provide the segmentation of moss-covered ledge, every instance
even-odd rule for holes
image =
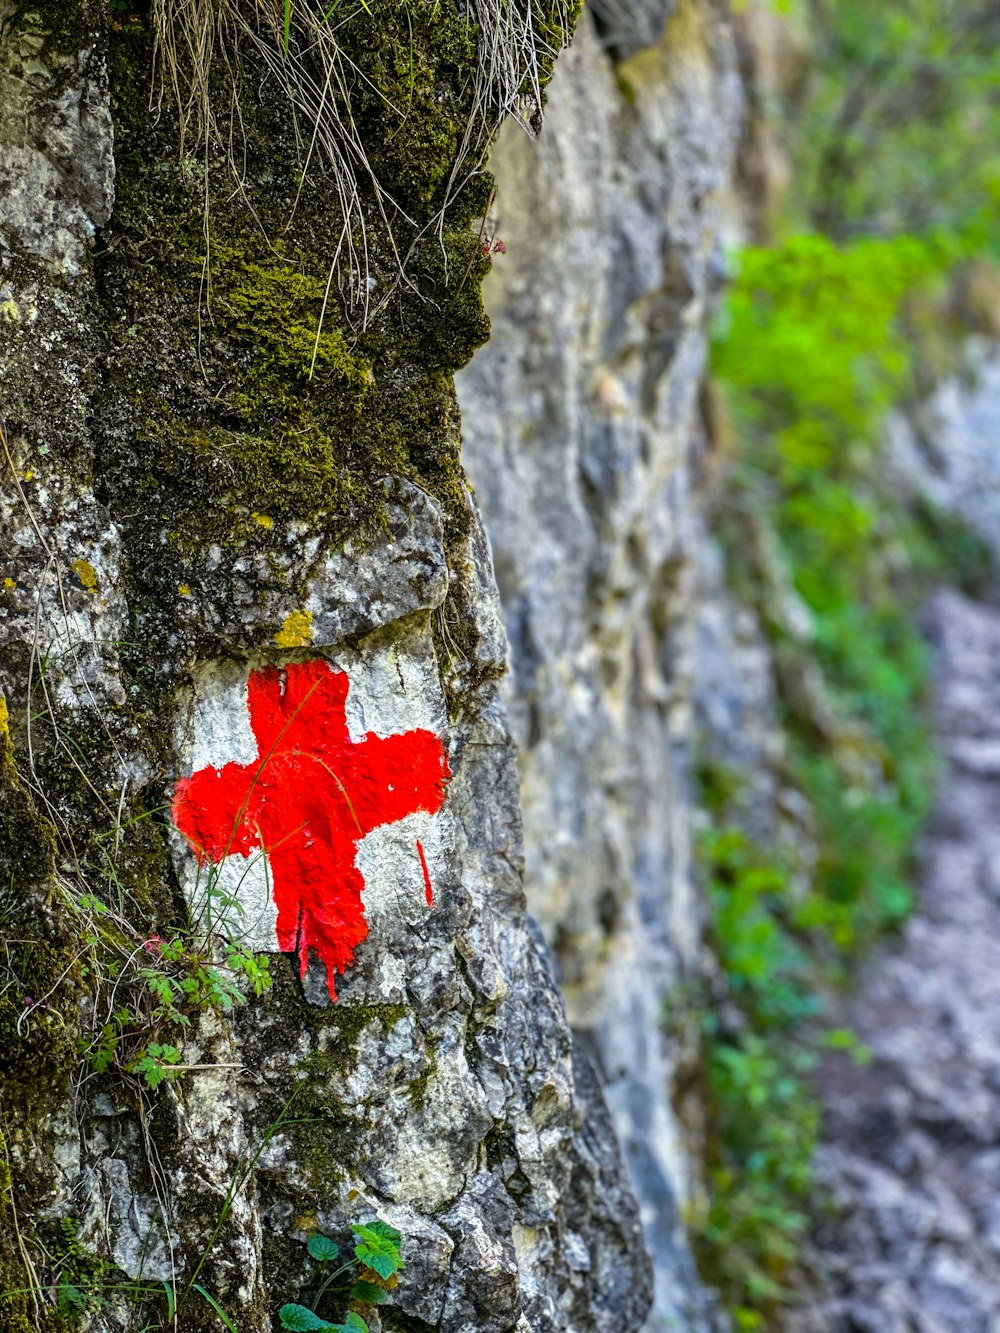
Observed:
[[[405,476],[427,491],[445,511],[447,548],[454,552],[468,534],[470,513],[459,457],[460,435],[451,376],[489,335],[479,287],[491,261],[482,234],[492,186],[487,172],[458,159],[466,137],[487,114],[477,76],[477,24],[436,2],[405,2],[338,12],[337,38],[349,76],[352,132],[368,162],[354,174],[352,212],[344,212],[345,183],[308,147],[312,132],[246,39],[215,59],[209,95],[218,118],[216,134],[181,154],[182,130],[176,106],[150,111],[154,61],[153,18],[114,24],[109,46],[118,202],[97,254],[96,274],[108,341],[105,386],[99,401],[97,463],[99,492],[125,536],[134,642],[159,644],[159,679],[210,645],[185,641],[178,610],[208,576],[224,584],[238,562],[266,563],[306,588],[287,550],[304,524],[328,547],[367,541],[384,521],[382,476]],[[540,41],[566,29],[565,6],[555,0],[534,15]],[[287,59],[317,78],[292,29]],[[266,617],[247,629],[248,648],[274,637]],[[540,44],[536,57],[543,82],[551,72],[553,53]],[[142,651],[127,657],[144,691]],[[234,80],[240,99],[238,117],[231,114]]]

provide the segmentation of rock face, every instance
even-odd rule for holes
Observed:
[[[956,514],[990,546],[996,560],[1000,561],[1000,471],[996,457],[996,422],[1000,413],[1000,357],[994,340],[978,337],[970,340],[964,348],[962,374],[945,380],[911,418],[897,413],[891,422],[890,439],[893,461],[904,485],[921,491],[939,506]]]
[[[632,1172],[657,1270],[657,1317],[665,1328],[704,1328],[711,1316],[686,1250],[680,1221],[690,1170],[669,1094],[684,1043],[665,1035],[679,993],[698,968],[700,923],[690,866],[692,703],[698,616],[697,564],[705,545],[697,514],[708,456],[699,402],[708,320],[722,275],[721,236],[741,125],[742,100],[733,35],[715,6],[689,1],[675,8],[617,4],[595,8],[617,65],[586,14],[572,49],[561,60],[540,142],[506,132],[491,161],[499,183],[493,228],[506,247],[486,287],[494,336],[459,378],[466,457],[491,539],[510,641],[508,697],[520,750],[529,903],[554,950],[572,1024],[594,1056]]]
[[[827,1109],[826,1140],[818,1166],[840,1215],[819,1229],[815,1265],[826,1286],[825,1297],[793,1326],[801,1330],[855,1329],[873,1333],[972,1333],[994,1329],[1000,1316],[1000,1216],[998,1212],[1000,1109],[996,1039],[1000,1013],[1000,984],[996,964],[1000,940],[997,827],[1000,744],[996,726],[1000,672],[1000,617],[995,610],[944,591],[928,607],[927,628],[936,653],[937,724],[946,761],[936,810],[924,840],[919,905],[896,942],[870,959],[842,1016],[872,1051],[872,1065],[856,1069],[845,1056],[827,1061],[821,1084]]]
[[[222,149],[179,159],[176,117],[149,113],[150,35],[142,16],[108,30],[105,4],[74,0],[54,16],[8,6],[0,16],[0,179],[18,182],[0,202],[3,578],[0,806],[0,1329],[59,1329],[67,1302],[102,1333],[143,1325],[216,1328],[218,1307],[245,1333],[270,1331],[282,1303],[318,1300],[319,1270],[305,1243],[318,1232],[350,1246],[352,1222],[378,1218],[400,1230],[406,1269],[382,1306],[355,1302],[371,1329],[468,1333],[585,1333],[642,1326],[651,1295],[638,1214],[591,1066],[574,1044],[547,958],[525,915],[518,785],[511,731],[498,693],[505,643],[487,545],[460,471],[452,375],[483,335],[474,197],[416,254],[414,287],[391,287],[389,253],[371,230],[371,290],[389,291],[380,317],[350,343],[328,277],[339,202],[322,172],[300,178],[296,124],[249,51],[241,74],[261,95],[243,108],[239,188]],[[435,118],[462,111],[465,23],[449,26],[432,7],[411,19],[406,40],[416,110],[382,146],[392,175],[412,133],[422,175],[400,175],[414,214],[448,177]],[[319,1311],[342,1320],[349,1290],[334,1283]],[[678,536],[665,533],[650,560],[667,563]],[[340,896],[315,892],[320,862]],[[393,38],[382,23],[353,52]],[[695,46],[692,89],[710,49]],[[698,332],[681,354],[698,361]]]
[[[1000,615],[995,606],[944,588],[925,607],[924,626],[933,654],[935,728],[943,761],[933,813],[919,845],[916,908],[897,938],[875,950],[860,969],[851,995],[831,1020],[852,1028],[872,1053],[871,1064],[860,1067],[842,1054],[825,1057],[818,1080],[827,1116],[816,1171],[835,1208],[822,1212],[810,1260],[818,1285],[805,1309],[788,1322],[794,1333],[830,1333],[848,1328],[873,1333],[986,1333],[1000,1322],[1000,1231],[998,1227],[1000,1108],[996,1036],[1000,1015],[1000,991],[996,963],[1000,940],[997,821],[1000,810],[1000,736],[996,723],[1000,682]],[[890,458],[901,487],[923,494],[974,530],[997,553],[1000,476],[994,444],[1000,390],[995,345],[977,338],[965,348],[967,376],[944,382],[921,407],[890,422]]]

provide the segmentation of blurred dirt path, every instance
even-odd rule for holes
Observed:
[[[859,1069],[844,1055],[829,1059],[820,1083],[827,1109],[826,1144],[819,1157],[820,1173],[840,1207],[840,1219],[823,1225],[817,1237],[818,1261],[829,1291],[821,1305],[792,1323],[798,1333],[1000,1333],[1000,611],[945,590],[928,607],[927,628],[936,651],[936,708],[942,753],[946,760],[935,813],[922,844],[919,904],[899,938],[866,963],[843,1017],[875,1055],[870,1067]]]

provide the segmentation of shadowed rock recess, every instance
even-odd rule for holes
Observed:
[[[451,169],[471,108],[477,29],[456,9],[429,3],[354,8],[338,29],[356,128],[396,209],[391,238],[368,175],[347,228],[364,270],[335,262],[343,201],[318,154],[303,174],[311,130],[221,7],[203,6],[203,36],[216,50],[208,88],[215,130],[206,143],[155,90],[153,30],[181,7],[75,0],[31,6],[0,0],[0,419],[3,428],[0,828],[0,1330],[238,1329],[263,1333],[293,1301],[342,1323],[349,1300],[371,1330],[533,1333],[641,1328],[651,1285],[637,1211],[595,1077],[574,1046],[553,977],[525,914],[518,787],[512,736],[498,693],[506,646],[488,548],[459,463],[459,417],[451,378],[489,331],[478,288],[489,263],[478,231],[491,186],[481,172],[455,192]],[[277,949],[263,821],[247,826],[248,800],[235,811],[229,843],[197,852],[169,818],[179,778],[374,751],[389,736],[436,737],[441,792],[399,798],[391,771],[354,806],[350,781],[329,762],[317,790],[342,792],[345,804],[324,807],[298,772],[303,818],[287,837],[357,843],[367,931],[336,977]],[[288,664],[321,659],[341,682],[338,740],[293,742],[292,722],[261,755],[248,680],[292,683]],[[376,1307],[341,1277],[323,1294],[308,1240],[320,1232],[351,1253],[351,1224],[377,1218],[400,1231],[405,1268]],[[671,357],[671,322],[705,281],[679,264],[666,292],[648,302],[648,324]],[[308,62],[294,12],[278,60]],[[558,28],[555,4],[534,6],[534,28],[546,41]]]

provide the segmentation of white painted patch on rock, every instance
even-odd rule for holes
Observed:
[[[364,880],[363,909],[370,936],[358,948],[370,952],[376,998],[404,994],[407,965],[406,935],[436,910],[438,895],[445,883],[451,822],[446,806],[434,814],[421,810],[376,827],[358,840],[354,864]],[[343,714],[351,741],[361,746],[369,734],[383,739],[417,730],[433,732],[447,751],[445,708],[435,656],[426,621],[399,625],[399,633],[390,641],[383,631],[364,644],[308,657],[325,662],[332,673],[345,673],[350,681]],[[271,858],[259,848],[223,856],[217,863],[199,859],[188,840],[175,827],[171,845],[179,879],[195,920],[207,932],[224,936],[258,952],[277,952],[280,947]],[[175,745],[181,777],[232,764],[245,769],[259,759],[259,745],[251,724],[248,685],[250,673],[263,663],[209,662],[198,670],[193,686],[179,708]]]

